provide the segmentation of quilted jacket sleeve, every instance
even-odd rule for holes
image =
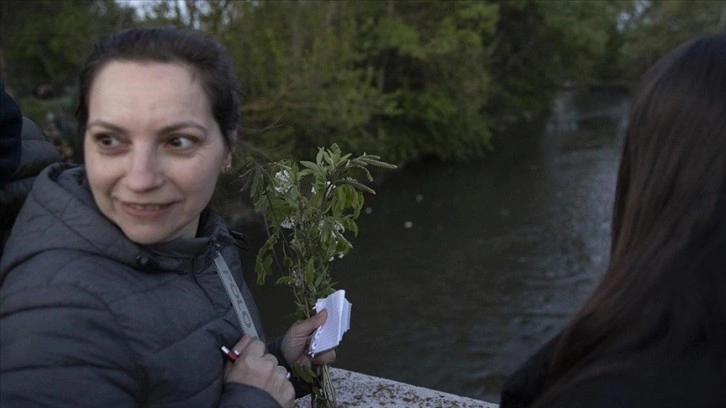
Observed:
[[[143,375],[135,366],[135,358],[113,316],[103,303],[93,295],[79,288],[67,286],[41,286],[21,289],[12,292],[4,291],[0,304],[0,405],[5,408],[25,407],[104,407],[139,406],[144,391],[142,387]]]

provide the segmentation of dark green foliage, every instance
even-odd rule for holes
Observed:
[[[319,147],[337,143],[344,151],[378,153],[399,164],[425,156],[434,156],[446,161],[483,157],[491,148],[492,133],[504,134],[510,124],[539,116],[550,108],[553,97],[563,85],[584,86],[608,81],[634,81],[664,52],[690,36],[724,29],[726,0],[601,0],[593,1],[523,0],[423,0],[419,1],[347,0],[149,0],[138,4],[142,13],[114,0],[6,0],[0,3],[0,43],[4,62],[2,76],[9,88],[20,91],[41,83],[73,84],[82,59],[99,35],[133,25],[179,25],[201,29],[225,44],[236,63],[242,96],[245,128],[240,134],[245,141],[268,152],[273,158],[309,156]]]
[[[0,46],[3,62],[3,79],[13,87],[24,88],[28,86],[42,84],[55,84],[59,87],[73,83],[87,53],[100,35],[135,24],[135,11],[112,0],[82,0],[68,1],[46,0],[3,0],[0,4]]]
[[[623,40],[623,76],[634,82],[661,56],[682,42],[696,35],[726,31],[726,0],[657,0],[643,1],[633,1],[631,6],[625,9],[621,20]]]

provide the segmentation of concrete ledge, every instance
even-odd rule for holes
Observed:
[[[461,408],[497,408],[499,405],[478,400],[381,378],[336,368],[331,368],[331,373],[336,389],[336,396],[339,408],[369,408],[392,407]],[[296,401],[295,408],[310,408],[310,397],[305,397]]]

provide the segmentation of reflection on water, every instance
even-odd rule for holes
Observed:
[[[595,285],[607,262],[611,211],[618,156],[618,142],[623,130],[628,101],[624,96],[603,94],[580,96],[569,94],[559,100],[553,116],[545,123],[527,127],[498,143],[506,146],[494,152],[484,162],[453,165],[427,163],[405,168],[377,187],[378,196],[366,198],[370,213],[360,216],[360,234],[353,242],[355,247],[346,258],[334,261],[334,277],[353,305],[351,327],[339,349],[337,366],[347,369],[494,402],[507,375],[519,366],[535,349],[562,328]],[[288,325],[292,303],[286,289],[270,285],[253,289],[270,337],[281,333]],[[262,240],[260,225],[239,226],[250,236],[250,250],[246,257],[249,282],[253,284],[252,262]]]

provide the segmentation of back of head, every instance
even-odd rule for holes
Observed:
[[[619,174],[613,225],[613,261],[626,260],[631,252],[638,256],[648,247],[659,247],[669,242],[681,246],[716,223],[722,223],[725,217],[724,206],[726,199],[726,34],[696,38],[684,44],[660,60],[645,76],[632,111]]]
[[[547,392],[543,400],[549,400],[589,375],[618,368],[612,356],[625,357],[657,346],[673,351],[682,350],[698,338],[707,340],[717,348],[716,353],[726,360],[726,345],[721,344],[726,336],[726,179],[726,33],[690,40],[659,60],[644,76],[632,109],[618,177],[613,218],[613,232],[610,264],[601,283],[564,332],[557,346],[546,380]]]
[[[78,120],[80,137],[83,137],[88,119],[88,104],[90,92],[97,74],[110,62],[167,63],[180,64],[191,69],[192,73],[201,80],[202,86],[209,100],[213,115],[229,146],[233,145],[235,132],[239,126],[240,114],[235,75],[233,64],[229,56],[221,44],[199,32],[171,27],[159,28],[135,28],[115,33],[101,39],[96,45],[86,60],[80,75],[79,103],[76,114]]]

